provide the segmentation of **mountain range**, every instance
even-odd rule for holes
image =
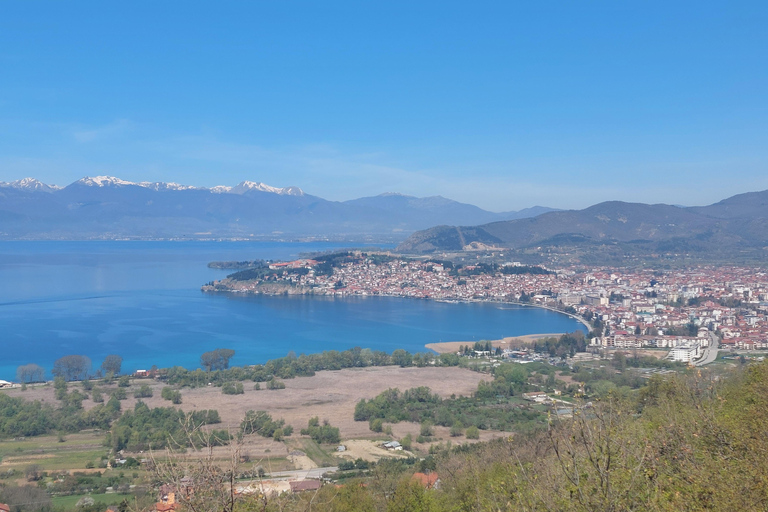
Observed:
[[[306,193],[298,187],[273,187],[260,182],[244,181],[234,187],[222,186],[203,188],[164,182],[132,182],[113,177],[99,176],[83,178],[65,187],[51,186],[32,178],[0,183],[0,239],[137,239],[268,238],[279,239],[304,237],[394,240],[402,240],[414,231],[441,224],[477,224],[528,217],[554,210],[546,207],[536,207],[518,211],[496,213],[438,196],[420,198],[398,194],[385,194],[346,201],[331,201]]]
[[[553,211],[529,218],[488,223],[469,227],[442,225],[414,233],[397,248],[402,252],[421,253],[457,251],[472,247],[500,247],[521,250],[529,249],[543,252],[555,249],[560,252],[575,251],[589,253],[612,251],[622,257],[642,253],[648,255],[712,254],[726,257],[746,253],[765,258],[768,252],[768,190],[737,195],[708,206],[698,207],[684,207],[661,204],[653,205],[615,201],[603,202],[581,210]]]

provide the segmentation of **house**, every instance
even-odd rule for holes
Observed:
[[[291,491],[294,493],[308,491],[315,491],[321,488],[322,484],[319,480],[315,480],[307,479],[308,480],[297,481],[293,481],[289,482]]]
[[[385,449],[392,450],[402,450],[402,447],[399,442],[395,441],[390,441],[388,442],[387,442],[382,445]]]
[[[418,482],[427,489],[438,489],[440,481],[438,473],[434,472],[425,473],[417,472],[412,477],[412,479]]]
[[[523,392],[522,397],[526,400],[538,402],[542,402],[547,401],[548,397],[546,393],[539,391],[536,392],[532,392],[524,393]]]

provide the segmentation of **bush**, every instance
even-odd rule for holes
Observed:
[[[270,414],[264,411],[258,411],[248,410],[240,426],[241,433],[245,435],[256,433],[264,437],[273,437],[276,431],[281,430],[281,437],[290,435],[293,431],[292,426],[286,426],[283,419],[277,420],[273,420]]]
[[[118,388],[113,391],[112,396],[118,400],[123,400],[127,399],[127,393],[125,389],[126,388]]]
[[[267,389],[271,390],[284,389],[286,388],[285,383],[273,377],[267,383]]]
[[[310,436],[314,440],[319,443],[338,444],[340,441],[340,432],[338,427],[332,427],[327,421],[320,427],[318,417],[309,419],[307,428],[301,430],[301,434]]]
[[[432,423],[428,422],[424,422],[421,424],[420,431],[420,435],[424,437],[429,437],[433,435]]]
[[[378,418],[373,418],[369,423],[369,427],[371,431],[376,432],[382,432],[383,430],[383,423],[382,419]]]
[[[130,386],[130,380],[129,376],[125,375],[126,376],[121,376],[118,380],[118,385],[119,387],[126,388]]]
[[[244,389],[243,384],[239,382],[235,383],[231,382],[226,382],[222,387],[222,394],[233,395],[244,394]]]
[[[475,426],[471,426],[466,429],[465,437],[468,439],[479,439],[479,429]]]
[[[182,400],[180,391],[175,390],[171,387],[165,386],[161,392],[161,396],[163,399],[171,401],[174,404],[181,404]]]
[[[457,422],[451,427],[450,432],[450,436],[453,437],[459,437],[463,435],[463,425],[459,422]]]
[[[149,385],[145,384],[142,384],[139,389],[134,391],[134,398],[147,398],[153,396],[153,392]]]

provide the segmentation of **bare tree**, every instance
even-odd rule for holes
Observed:
[[[52,371],[53,375],[63,377],[67,380],[71,380],[82,379],[86,377],[91,368],[91,360],[87,356],[81,355],[68,355],[56,360]]]
[[[229,368],[229,360],[234,356],[235,351],[231,349],[216,348],[218,349],[203,353],[200,360],[202,366],[208,371],[222,370]]]
[[[207,512],[213,510],[225,512],[233,512],[236,503],[241,497],[236,492],[236,479],[241,461],[242,443],[237,440],[229,445],[230,449],[225,451],[217,458],[214,453],[214,445],[208,432],[203,429],[203,425],[193,423],[189,414],[183,426],[183,439],[171,439],[163,454],[151,453],[151,471],[155,481],[174,493],[175,500],[187,510],[194,512]]]
[[[573,503],[578,504],[574,509],[581,510],[623,511],[648,509],[648,500],[654,494],[654,483],[645,473],[652,465],[651,451],[648,442],[638,442],[643,436],[628,410],[613,399],[609,399],[593,407],[584,409],[574,409],[574,418],[560,422],[549,430],[549,436],[561,473],[565,478]]]
[[[101,370],[106,374],[110,372],[114,375],[120,375],[121,367],[123,359],[120,355],[111,354],[107,355],[101,365]]]
[[[45,370],[40,366],[36,364],[28,364],[17,367],[17,380],[22,383],[37,382],[43,381],[45,376]]]

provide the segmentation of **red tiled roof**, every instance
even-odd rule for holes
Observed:
[[[293,481],[289,482],[290,486],[292,492],[298,492],[302,491],[315,490],[319,489],[322,485],[320,481],[316,480],[309,480],[297,481]]]
[[[412,478],[420,483],[427,488],[433,488],[439,477],[438,473],[432,472],[428,474],[418,472],[413,474]]]

